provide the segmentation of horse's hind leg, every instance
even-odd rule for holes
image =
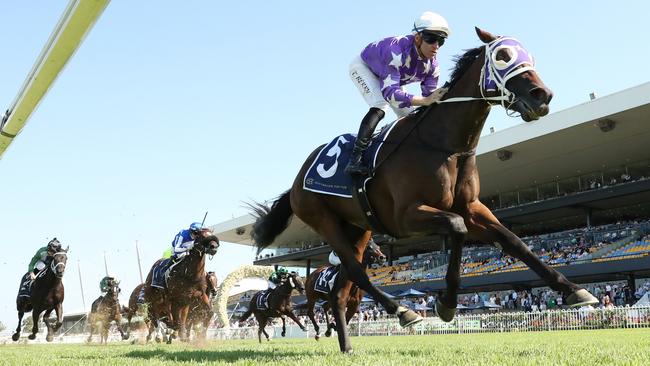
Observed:
[[[22,319],[24,315],[24,311],[20,310],[18,312],[18,325],[15,332],[12,336],[12,340],[14,341],[18,341],[19,340],[22,326]]]
[[[341,352],[350,353],[353,351],[350,342],[347,330],[347,325],[345,317],[345,310],[347,302],[347,297],[348,293],[346,290],[347,286],[339,290],[338,290],[336,294],[331,297],[332,310],[336,323],[337,336]]]
[[[358,249],[366,246],[371,234],[369,231],[364,231],[352,225],[342,223],[340,218],[335,214],[314,194],[305,191],[299,186],[294,186],[291,191],[291,199],[295,214],[317,231],[338,255],[343,265],[348,271],[350,280],[379,302],[386,309],[389,314],[397,314],[400,319],[400,324],[405,327],[421,320],[416,313],[397,304],[394,300],[390,299],[375,287],[370,281],[361,262],[363,251]]]
[[[503,226],[487,207],[477,200],[468,206],[468,217],[467,221],[471,236],[487,243],[496,243],[500,244],[504,252],[519,259],[549,284],[550,287],[566,296],[568,305],[575,306],[594,305],[600,301],[586,290],[567,280],[565,276],[543,262],[513,233]]]

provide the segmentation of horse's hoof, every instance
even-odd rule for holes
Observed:
[[[282,337],[285,337],[286,333],[283,331],[281,334]]]
[[[397,307],[396,315],[398,316],[400,322],[400,326],[404,327],[408,327],[416,324],[422,321],[423,319],[422,317],[413,311],[402,306]]]
[[[319,341],[320,337],[320,335],[318,334],[315,335],[315,340],[318,341]]]
[[[586,290],[584,289],[580,289],[567,297],[567,304],[571,307],[579,307],[583,306],[599,304],[599,300]]]
[[[348,349],[341,351],[345,354],[351,355],[354,354],[354,350],[351,348],[349,349]]]
[[[449,308],[447,307],[438,300],[437,300],[434,308],[436,313],[440,318],[442,320],[446,322],[448,322],[452,321],[454,317],[456,312],[456,308]]]
[[[331,329],[329,329],[325,332],[325,336],[327,337],[331,337],[332,332]]]
[[[36,337],[36,335],[34,334],[30,334],[28,337],[29,340],[34,340]]]
[[[304,332],[307,332],[308,330],[308,329],[304,327],[300,329]]]
[[[52,342],[53,340],[53,336],[51,335],[47,335],[46,337],[46,341],[48,342]]]
[[[20,337],[20,333],[14,333],[12,336],[12,340],[14,341],[18,341]]]
[[[161,343],[162,342],[162,338],[160,337],[156,337],[155,340],[157,343]]]

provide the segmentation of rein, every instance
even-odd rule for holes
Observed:
[[[501,104],[509,117],[518,117],[516,112],[508,109],[518,101],[517,96],[506,88],[507,81],[520,74],[529,71],[535,71],[534,61],[518,40],[511,37],[500,37],[485,45],[485,59],[478,83],[481,97],[454,97],[434,102],[434,104],[452,103],[476,101],[485,101],[492,105]],[[404,139],[398,142],[393,150],[394,152],[402,143],[420,124],[433,105],[433,104],[424,109],[417,120],[406,134]],[[459,152],[449,151],[438,148],[432,147],[435,151],[443,151],[451,155],[446,159],[450,160],[455,157],[469,157],[476,154],[476,149]],[[502,50],[506,50],[517,57],[512,57],[510,61],[506,62],[496,59],[497,53]],[[500,96],[486,96],[486,94],[495,91],[499,92]],[[376,170],[383,160],[375,166]]]

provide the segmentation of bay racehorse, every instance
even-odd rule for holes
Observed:
[[[271,318],[280,317],[282,322],[282,336],[286,336],[286,327],[285,316],[291,318],[304,331],[308,331],[293,312],[291,297],[294,289],[303,294],[305,290],[304,285],[299,275],[295,272],[291,272],[276,288],[257,292],[253,295],[250,301],[248,310],[240,317],[239,322],[242,323],[253,313],[258,323],[258,339],[261,344],[261,335],[264,334],[267,340],[270,340],[265,328]],[[261,309],[258,303],[258,299],[262,296],[266,296],[266,303]]]
[[[144,287],[145,301],[148,305],[148,311],[150,323],[150,330],[147,339],[150,339],[154,329],[158,327],[158,319],[167,316],[166,310],[171,309],[171,319],[169,323],[174,331],[183,341],[187,340],[186,326],[188,313],[193,300],[197,300],[210,307],[207,291],[207,284],[205,272],[205,255],[215,255],[219,246],[219,241],[209,228],[204,228],[199,233],[192,248],[188,252],[188,254],[170,268],[166,289],[152,288],[153,271],[163,259],[157,261],[152,267],[147,277]],[[171,343],[172,336],[166,342]]]
[[[144,324],[148,327],[149,323],[149,319],[146,312],[146,305],[138,303],[138,298],[144,284],[142,283],[135,287],[129,297],[128,306],[127,310],[125,313],[127,320],[127,338],[129,337],[132,330],[132,321],[133,317],[137,315],[142,317]]]
[[[562,293],[570,306],[598,303],[597,299],[542,261],[513,233],[505,227],[479,199],[479,177],[475,154],[481,132],[492,105],[501,104],[511,113],[519,113],[523,121],[530,122],[548,114],[552,93],[544,84],[536,72],[532,58],[519,41],[509,37],[497,37],[476,27],[476,33],[484,45],[470,50],[458,58],[443,101],[420,110],[396,122],[377,156],[372,180],[367,185],[368,200],[381,227],[373,230],[398,238],[417,237],[444,234],[450,239],[451,249],[446,279],[447,291],[436,303],[436,311],[442,320],[450,321],[454,318],[460,279],[460,261],[465,238],[499,246],[506,253],[519,259],[540,276],[552,288]],[[402,326],[408,326],[421,321],[422,317],[387,297],[371,284],[361,264],[363,249],[373,229],[364,211],[356,201],[346,198],[321,194],[303,189],[303,177],[322,148],[318,148],[309,156],[299,172],[291,189],[280,196],[254,224],[252,235],[259,250],[268,246],[287,226],[293,213],[323,237],[338,255],[353,282],[375,299],[391,314],[396,314]],[[337,323],[342,321],[344,314],[340,308],[334,315]],[[339,168],[347,162],[338,162]]]
[[[187,338],[189,338],[191,329],[195,330],[197,338],[205,339],[207,335],[207,330],[214,314],[212,303],[217,293],[218,283],[215,272],[210,271],[205,274],[207,283],[207,293],[209,300],[208,304],[203,303],[202,299],[196,298],[192,301],[188,315],[186,328],[187,334]],[[199,334],[196,327],[200,327],[200,332]]]
[[[15,341],[19,340],[21,329],[21,324],[24,313],[31,311],[33,320],[32,333],[27,337],[31,340],[34,340],[38,331],[38,325],[41,313],[44,312],[43,318],[47,328],[47,334],[46,339],[49,343],[53,340],[54,334],[62,325],[63,315],[64,286],[62,280],[65,270],[67,259],[67,253],[68,249],[61,249],[51,257],[49,264],[44,270],[39,273],[31,286],[31,296],[27,297],[19,295],[16,300],[18,313],[18,326],[11,338]],[[49,321],[49,316],[54,309],[57,317],[55,322]]]
[[[307,301],[306,309],[307,313],[314,327],[316,341],[320,338],[320,328],[314,316],[314,307],[317,300],[324,300],[325,302],[322,307],[325,314],[327,327],[325,334],[328,338],[331,334],[332,329],[336,329],[338,334],[347,337],[347,331],[344,329],[352,318],[357,312],[363,296],[363,291],[361,290],[349,280],[344,268],[340,268],[333,285],[329,292],[326,293],[318,291],[316,286],[321,274],[325,271],[336,266],[324,266],[317,269],[309,275],[305,282],[305,290]],[[378,245],[374,241],[370,240],[365,250],[361,264],[365,270],[372,264],[384,264],[386,260],[385,256]],[[330,323],[328,312],[328,308],[337,309],[337,305],[346,308],[346,314],[345,323],[341,324],[336,324]],[[349,340],[339,341],[341,348],[350,341]]]
[[[103,296],[98,297],[91,305],[91,311],[88,317],[88,321],[90,325],[90,333],[87,342],[91,343],[93,333],[99,332],[100,336],[100,343],[107,343],[109,329],[112,322],[114,321],[123,340],[127,339],[128,335],[123,331],[121,323],[122,321],[122,309],[119,302],[119,295],[120,291],[119,282],[110,280],[107,293]],[[101,323],[101,327],[97,329],[97,323]]]

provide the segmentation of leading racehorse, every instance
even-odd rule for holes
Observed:
[[[42,315],[48,331],[45,339],[49,342],[53,341],[54,333],[62,326],[63,314],[62,304],[64,299],[64,288],[62,280],[65,270],[67,259],[67,253],[68,249],[62,249],[53,255],[49,266],[44,270],[38,274],[31,287],[31,295],[27,297],[19,295],[16,300],[18,313],[18,325],[15,332],[12,336],[13,341],[17,341],[20,337],[21,329],[21,324],[24,313],[32,311],[33,324],[32,333],[27,337],[31,340],[34,340],[38,331],[38,325],[41,313],[46,312]],[[54,324],[48,319],[53,309],[56,313],[57,318]]]
[[[145,300],[148,305],[149,318],[151,322],[148,340],[160,317],[168,315],[158,309],[171,309],[171,318],[172,329],[177,332],[183,341],[187,340],[187,318],[191,302],[196,299],[206,306],[210,306],[209,298],[207,294],[207,283],[205,269],[205,255],[215,255],[219,246],[219,240],[210,229],[204,228],[200,232],[188,254],[170,268],[166,289],[159,289],[152,287],[153,271],[162,260],[157,261],[151,268],[144,286]],[[170,336],[168,343],[172,341]]]
[[[497,37],[476,27],[476,33],[484,45],[470,50],[458,58],[444,100],[397,121],[377,157],[372,179],[367,186],[367,194],[381,228],[373,230],[399,238],[447,234],[450,240],[451,251],[446,280],[447,292],[436,304],[436,310],[442,320],[449,321],[454,317],[460,280],[460,262],[463,244],[466,238],[499,246],[506,253],[521,260],[547,282],[550,287],[566,296],[568,304],[574,306],[598,303],[593,295],[569,281],[561,274],[543,262],[513,233],[501,224],[492,213],[479,199],[479,177],[475,154],[481,132],[492,105],[499,104],[516,113],[527,123],[548,114],[552,93],[544,84],[535,70],[533,59],[520,42],[510,37]],[[322,147],[318,147],[307,159],[297,176],[291,189],[283,194],[265,211],[255,223],[252,234],[259,250],[268,246],[287,227],[290,217],[295,214],[324,238],[339,256],[351,279],[362,289],[382,304],[389,314],[397,314],[403,327],[422,320],[416,313],[397,304],[372,285],[361,264],[363,249],[373,229],[358,203],[350,199],[303,190],[303,178]],[[344,312],[340,309],[334,315],[337,323],[344,321]],[[337,162],[340,168],[346,162]]]

